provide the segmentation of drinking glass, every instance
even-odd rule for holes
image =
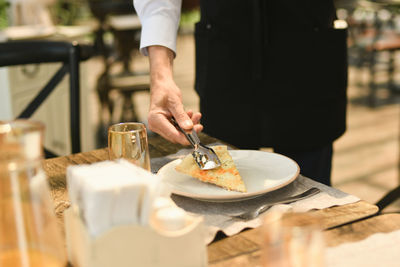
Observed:
[[[124,158],[132,163],[150,171],[150,159],[148,145],[146,126],[142,123],[132,122],[128,122],[126,123],[121,123],[110,126],[108,132],[108,144],[109,156],[110,160],[112,160],[120,158]]]
[[[41,166],[42,154],[43,132],[44,128],[42,124],[25,120],[19,120],[11,122],[0,122],[0,266],[27,267],[37,267],[42,266],[59,267],[66,266],[67,261],[63,238],[56,219],[46,176]]]
[[[322,267],[324,264],[324,240],[319,217],[311,213],[298,213],[292,212],[286,213],[276,212],[272,212],[264,217],[262,229],[263,233],[263,240],[261,261],[263,267]]]

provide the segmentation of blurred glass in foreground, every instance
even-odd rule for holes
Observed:
[[[311,213],[288,213],[272,212],[265,216],[263,223],[263,239],[262,254],[261,258],[263,267],[320,267],[324,266],[324,241],[319,218]]]
[[[66,266],[67,262],[63,239],[55,216],[47,180],[41,165],[42,155],[43,132],[44,128],[42,124],[26,120],[19,120],[10,122],[0,122],[0,266],[27,267],[57,267]]]

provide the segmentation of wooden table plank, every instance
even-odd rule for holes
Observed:
[[[348,242],[354,242],[362,240],[373,234],[378,233],[386,233],[391,232],[396,230],[400,230],[400,214],[395,213],[391,214],[384,214],[370,218],[337,228],[330,230],[326,231],[324,235],[327,245],[331,247],[339,245]]]
[[[224,239],[210,245],[208,250],[209,252],[209,267],[225,267],[248,266],[255,266],[260,265],[260,261],[262,253],[262,233],[261,228],[258,228],[243,232],[237,235],[235,241],[244,240],[248,244],[249,239],[254,243],[250,246],[246,247],[244,245],[232,247],[234,243],[232,238]],[[400,214],[383,214],[359,221],[330,230],[326,230],[324,233],[324,237],[327,247],[333,247],[344,243],[360,241],[376,233],[388,233],[396,230],[400,230]],[[232,251],[228,257],[226,253],[219,252],[219,250],[225,251],[229,248]]]
[[[260,263],[262,255],[262,251],[260,250],[256,250],[245,254],[240,254],[235,257],[223,260],[213,262],[209,262],[209,267],[244,267],[257,266],[261,267],[261,263]]]
[[[211,263],[217,263],[227,259],[227,255],[224,251],[233,251],[232,254],[238,255],[251,254],[249,257],[253,260],[256,254],[252,254],[262,246],[262,228],[255,228],[242,232],[235,236],[236,239],[232,238],[226,238],[213,243],[208,247],[209,261]],[[378,213],[378,207],[363,201],[362,201],[341,206],[337,206],[321,210],[311,211],[320,216],[321,220],[322,228],[326,229],[372,215]],[[248,244],[253,244],[244,246],[238,243],[237,238]],[[244,255],[241,259],[246,258]]]
[[[329,208],[315,211],[315,213],[323,218],[322,224],[322,228],[326,229],[359,219],[367,217],[378,213],[379,209],[376,205],[371,204],[365,201],[358,201],[358,202],[345,205],[341,206],[336,206]]]
[[[250,253],[250,252],[259,250],[260,246],[258,241],[247,237],[243,233],[235,235],[216,242],[212,243],[208,246],[208,259],[209,263],[211,263],[226,260],[237,256],[237,255]],[[255,230],[259,233],[259,228],[250,230],[249,231]]]

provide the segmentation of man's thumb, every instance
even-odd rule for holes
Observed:
[[[191,130],[193,127],[193,123],[192,121],[186,113],[187,112],[181,111],[183,112],[178,112],[178,114],[174,114],[174,117],[178,124],[185,130]]]

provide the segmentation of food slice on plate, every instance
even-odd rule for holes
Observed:
[[[189,175],[202,181],[214,184],[228,190],[242,192],[247,192],[246,187],[234,163],[232,158],[227,149],[227,146],[221,146],[214,146],[212,147],[216,153],[221,162],[221,166],[214,169],[206,170],[201,170],[196,163],[191,154],[187,155],[180,164],[175,167],[176,170],[182,173]]]

